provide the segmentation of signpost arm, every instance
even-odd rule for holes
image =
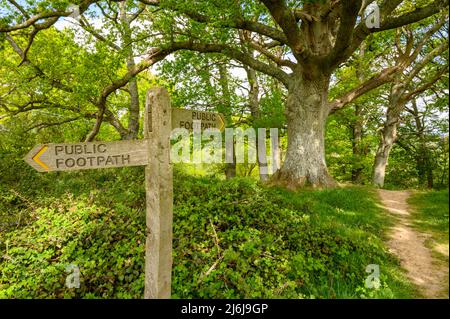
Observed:
[[[148,143],[149,163],[145,170],[146,200],[146,235],[147,233],[145,252],[145,286],[144,299],[166,299],[171,297],[172,244],[173,195],[173,174],[170,159],[171,110],[169,94],[165,88],[155,88],[148,91],[146,99],[146,106],[144,122],[144,134]]]

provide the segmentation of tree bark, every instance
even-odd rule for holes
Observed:
[[[136,78],[131,78],[128,83],[128,86],[130,98],[129,114],[128,123],[128,132],[123,138],[127,140],[137,139],[139,130],[139,119],[140,115],[139,96],[138,86]],[[120,7],[120,18],[123,29],[122,34],[123,45],[126,49],[127,55],[127,71],[133,70],[136,66],[134,58],[133,49],[133,44],[132,33],[131,29],[130,22],[127,16],[126,6],[126,2],[121,2]]]
[[[352,173],[352,182],[358,184],[362,184],[362,175],[363,169],[361,164],[361,160],[364,154],[364,151],[362,147],[362,142],[364,126],[364,119],[363,106],[357,103],[354,107],[354,111],[355,119],[353,123],[352,131],[353,135],[352,142],[353,162]],[[361,44],[359,52],[359,60],[357,64],[356,76],[360,82],[364,82],[363,67],[361,62],[364,58],[366,50],[366,44],[365,42]]]
[[[250,67],[246,67],[247,78],[250,86],[249,94],[248,98],[253,125],[254,129],[257,130],[258,128],[257,121],[260,117],[259,90],[260,92],[256,71]],[[259,172],[259,176],[261,181],[266,181],[269,179],[268,170],[268,165],[267,161],[261,160],[259,154],[266,154],[266,145],[261,143],[257,143],[256,146],[257,159]]]
[[[416,127],[416,135],[419,141],[418,153],[416,159],[418,178],[419,187],[424,187],[433,188],[434,181],[433,180],[433,171],[431,161],[426,142],[425,131],[425,126],[421,118],[417,105],[416,100],[413,99],[411,102],[412,106],[412,114],[414,118],[414,123]]]
[[[311,78],[312,74],[300,73],[293,77],[289,87],[286,108],[286,113],[288,132],[288,147],[284,163],[280,170],[272,177],[273,182],[284,186],[291,189],[295,189],[306,186],[322,188],[333,187],[337,185],[328,172],[325,157],[325,144],[324,137],[326,121],[330,108],[327,101],[329,84],[329,76],[322,75]]]
[[[378,187],[383,187],[385,182],[385,175],[389,157],[392,148],[397,138],[397,130],[400,120],[400,115],[404,107],[406,102],[401,99],[401,93],[403,89],[403,84],[398,82],[393,85],[391,90],[389,104],[386,117],[386,121],[381,132],[381,139],[376,154],[373,169],[372,183]]]
[[[221,86],[222,94],[222,110],[218,110],[223,112],[225,116],[226,123],[231,123],[232,119],[231,114],[231,95],[229,87],[228,73],[225,65],[221,63],[218,64],[219,76],[219,81]],[[233,163],[225,163],[225,175],[227,180],[236,177],[236,161],[235,148],[234,137],[233,140]]]
[[[140,105],[139,104],[139,94],[137,80],[135,77],[129,83],[130,104],[129,111],[128,136],[127,134],[126,139],[137,139],[139,130]],[[135,65],[133,56],[130,56],[127,64],[128,70],[134,69]]]
[[[353,159],[352,176],[352,182],[357,184],[361,184],[363,175],[362,174],[363,170],[360,162],[363,156],[362,141],[363,133],[362,106],[356,103],[355,108],[355,120],[353,124],[352,131],[352,149],[354,160]]]

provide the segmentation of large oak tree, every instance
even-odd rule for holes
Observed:
[[[328,172],[325,157],[324,137],[326,120],[330,112],[343,107],[358,97],[390,80],[397,69],[393,67],[386,68],[358,86],[332,101],[328,98],[330,85],[334,71],[354,54],[370,34],[394,29],[422,20],[444,10],[449,0],[420,1],[398,0],[379,0],[380,23],[367,24],[364,12],[367,7],[377,1],[347,0],[301,1],[287,0],[252,0],[230,1],[202,0],[193,1],[183,0],[139,0],[148,8],[142,12],[150,22],[152,28],[160,31],[147,58],[129,70],[125,76],[109,84],[98,98],[99,111],[91,137],[97,133],[105,113],[105,101],[110,93],[127,83],[138,73],[177,50],[189,50],[206,53],[214,52],[223,54],[280,81],[287,88],[286,113],[288,132],[288,148],[283,166],[273,178],[274,182],[293,188],[309,185],[316,187],[331,187],[336,184]],[[60,8],[62,1],[59,6],[41,11],[37,10],[30,14],[22,8],[23,19],[16,21],[5,21],[0,24],[0,32],[7,33],[17,30],[30,29],[30,39],[40,30],[50,27],[60,16],[68,16],[72,13]],[[244,45],[237,40],[240,29],[252,34]],[[248,46],[264,55],[266,60],[253,58],[244,46]],[[96,1],[82,1],[80,7],[81,13]],[[272,52],[281,48],[285,54],[281,58]]]

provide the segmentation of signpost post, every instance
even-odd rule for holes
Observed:
[[[146,102],[144,133],[148,144],[149,162],[145,170],[146,200],[147,211],[146,216],[146,230],[145,285],[144,298],[151,299],[170,298],[171,294],[172,248],[173,193],[173,176],[170,161],[171,110],[169,95],[166,89],[160,88],[148,90]]]
[[[170,161],[170,137],[172,128],[185,128],[193,131],[194,121],[201,121],[201,129],[216,128],[223,131],[225,124],[223,114],[217,113],[178,109],[171,109],[169,95],[166,89],[162,88],[149,89],[147,94],[144,121],[144,140],[60,144],[50,143],[35,146],[24,158],[27,163],[39,172],[64,171],[132,166],[145,166],[146,208],[145,282],[144,298],[149,299],[171,298],[172,244],[173,196],[173,173]]]

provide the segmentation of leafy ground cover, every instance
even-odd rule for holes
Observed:
[[[383,241],[386,227],[390,225],[390,219],[377,204],[376,196],[370,188],[354,187],[322,191],[308,190],[296,192],[265,186],[250,178],[241,178],[225,181],[211,177],[194,177],[176,170],[174,178],[174,238],[172,292],[174,298],[410,298],[416,293],[406,279],[396,259],[389,254]],[[143,169],[133,168],[67,173],[36,174],[18,160],[14,169],[26,170],[19,176],[6,176],[0,187],[0,298],[142,298],[144,284],[145,200]],[[380,289],[365,289],[366,267],[372,264],[380,265]],[[81,286],[77,289],[65,287],[68,265],[76,265],[80,270]]]

